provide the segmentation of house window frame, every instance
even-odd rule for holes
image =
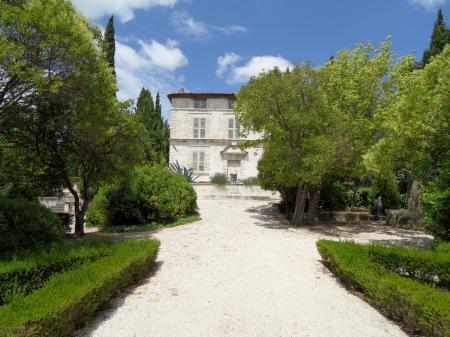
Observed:
[[[228,139],[239,139],[240,137],[240,125],[239,121],[235,118],[229,118],[228,121]]]
[[[194,117],[193,122],[193,138],[196,139],[205,139],[206,137],[206,118],[198,117]]]
[[[203,151],[193,151],[192,154],[192,168],[194,172],[198,172],[202,173],[205,172],[205,152]]]
[[[234,98],[229,98],[228,101],[228,109],[232,110],[235,103],[236,103],[236,99]]]
[[[206,109],[206,99],[194,99],[194,109]]]

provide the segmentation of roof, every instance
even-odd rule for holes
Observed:
[[[192,93],[182,92],[178,92],[176,93],[172,93],[167,96],[172,103],[172,98],[190,98],[197,99],[216,98],[231,98],[235,99],[236,97],[235,93]]]

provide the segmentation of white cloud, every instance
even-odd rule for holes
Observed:
[[[135,10],[146,9],[157,6],[172,7],[180,0],[106,0],[72,0],[75,6],[85,15],[93,19],[97,19],[102,17],[105,15],[117,15],[123,23],[133,19]]]
[[[122,42],[116,42],[116,70],[118,83],[119,87],[118,98],[122,100],[128,99],[132,99],[136,100],[142,87],[148,88],[154,96],[159,91],[162,99],[163,114],[166,118],[169,116],[170,104],[166,96],[167,93],[172,92],[181,87],[184,80],[183,76],[176,76],[173,71],[181,65],[176,62],[177,57],[172,56],[181,54],[187,65],[187,59],[182,53],[180,49],[175,46],[175,41],[170,41],[165,45],[155,41],[148,43],[139,40],[139,48],[134,48]],[[169,50],[169,57],[172,61],[164,63],[161,58],[167,57],[167,54],[163,52],[165,49]],[[179,53],[171,51],[171,48],[179,51]],[[158,52],[153,52],[155,48]]]
[[[237,65],[237,63],[241,58],[240,56],[234,53],[229,53],[217,58],[218,65],[215,73],[220,77],[226,75],[227,81],[230,84],[238,84],[247,82],[251,77],[256,76],[263,72],[269,71],[277,67],[282,71],[293,67],[292,63],[280,56],[264,55],[266,56],[253,56],[245,65]]]
[[[188,60],[179,48],[177,42],[169,39],[165,45],[154,40],[153,40],[148,44],[141,40],[138,42],[141,46],[143,52],[149,59],[152,64],[158,67],[168,70],[173,71],[188,64]]]
[[[218,57],[217,62],[217,64],[216,75],[220,77],[224,75],[228,70],[230,68],[234,66],[241,58],[238,54],[231,52],[233,53],[228,53],[222,56]]]
[[[444,5],[447,1],[448,0],[409,0],[410,3],[414,5],[418,5],[423,7],[427,10],[433,10],[440,6]]]
[[[184,11],[177,11],[172,14],[170,20],[171,23],[179,34],[188,36],[192,36],[199,39],[206,39],[211,37],[213,31],[216,31],[228,35],[235,33],[243,33],[247,32],[247,28],[239,25],[229,25],[221,26],[211,25],[198,20],[192,17],[188,12]]]

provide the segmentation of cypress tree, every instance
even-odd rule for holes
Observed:
[[[115,37],[114,20],[114,16],[111,16],[108,22],[105,33],[103,43],[103,50],[105,54],[108,63],[112,69],[113,74],[116,75],[115,68]]]
[[[437,19],[435,23],[431,38],[430,47],[424,53],[422,61],[423,67],[430,61],[431,57],[435,56],[441,53],[447,44],[450,43],[450,29],[446,26],[441,8],[438,12]]]
[[[145,138],[150,144],[157,156],[158,161],[165,160],[167,159],[167,147],[166,132],[163,119],[161,115],[161,106],[159,93],[157,94],[155,104],[150,92],[148,89],[142,88],[141,92],[138,99],[136,107],[136,117],[143,125],[146,131]],[[152,161],[154,160],[154,156],[149,153],[147,157]]]

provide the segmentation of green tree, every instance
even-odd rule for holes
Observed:
[[[359,175],[364,172],[362,157],[373,138],[373,116],[383,96],[383,79],[388,73],[392,56],[390,50],[390,43],[385,43],[377,50],[370,45],[361,45],[354,50],[343,50],[322,68],[314,68],[306,64],[299,65],[291,71],[283,73],[276,69],[270,72],[261,74],[242,87],[237,96],[236,112],[242,126],[249,131],[261,132],[265,135],[263,139],[265,151],[260,167],[263,184],[271,184],[282,192],[296,187],[295,210],[291,220],[296,226],[304,223],[304,208],[309,195],[308,223],[312,222],[320,199],[320,189],[328,181],[338,177]]]
[[[113,72],[114,76],[116,75],[115,68],[115,49],[116,51],[115,39],[114,16],[111,16],[108,22],[105,33],[103,41],[103,51],[105,54],[106,59]]]
[[[0,2],[0,67],[3,76],[0,81],[4,95],[0,107],[0,116],[6,116],[0,135],[3,143],[8,144],[25,155],[29,163],[34,165],[56,181],[61,181],[75,198],[75,232],[79,235],[84,234],[84,215],[100,185],[125,175],[133,163],[139,161],[140,149],[137,134],[138,127],[128,115],[124,114],[115,96],[116,86],[114,77],[100,50],[101,33],[91,27],[90,23],[77,13],[69,0],[31,0],[21,7]],[[27,92],[18,95],[22,90]]]
[[[156,95],[156,99],[155,103],[149,90],[143,87],[137,101],[136,108],[136,118],[143,124],[145,131],[143,137],[147,146],[147,159],[152,162],[158,162],[167,160],[166,154],[167,148],[166,132],[163,119],[161,115],[161,107],[159,93]]]
[[[431,57],[435,56],[441,53],[444,49],[446,45],[450,43],[450,29],[446,25],[444,18],[443,13],[441,9],[439,9],[434,27],[431,38],[430,47],[424,53],[422,61],[423,66],[429,63]]]
[[[381,132],[379,136],[380,140],[375,144],[365,156],[365,163],[370,170],[387,175],[399,169],[405,169],[412,179],[417,179],[424,184],[425,192],[423,196],[425,219],[435,232],[448,238],[450,234],[449,214],[450,210],[450,143],[449,139],[450,121],[450,46],[447,46],[442,53],[433,58],[423,69],[413,71],[414,67],[414,62],[412,58],[405,58],[394,68],[385,106],[378,112],[376,117],[378,128]]]

